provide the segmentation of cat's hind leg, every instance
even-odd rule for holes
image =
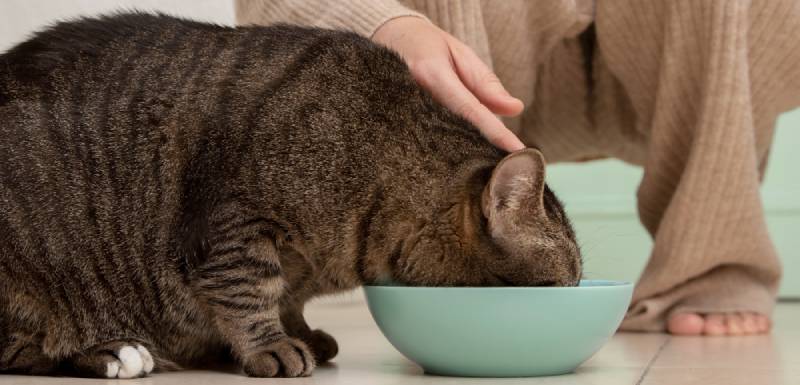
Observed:
[[[12,335],[0,336],[3,340],[0,346],[0,373],[12,373],[38,375],[43,375],[54,374],[58,367],[58,361],[46,355],[42,349],[42,339],[37,337],[20,333],[13,333]]]
[[[118,378],[122,379],[143,377],[151,373],[155,366],[153,357],[147,348],[134,340],[117,340],[100,344],[74,356],[64,365],[64,370],[71,374],[83,377],[112,378]]]

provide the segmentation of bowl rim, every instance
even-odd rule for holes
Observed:
[[[593,285],[583,286],[564,286],[560,287],[546,286],[456,286],[452,287],[430,286],[407,286],[387,284],[375,284],[363,285],[364,288],[375,289],[415,290],[435,289],[439,291],[472,290],[489,290],[494,291],[498,290],[521,291],[526,290],[549,291],[582,290],[580,291],[591,290],[603,290],[616,289],[633,286],[633,282],[625,281],[594,279],[582,279],[581,282],[593,283]]]

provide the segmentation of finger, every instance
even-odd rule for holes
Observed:
[[[490,111],[483,105],[478,100],[461,82],[454,72],[448,71],[446,66],[433,66],[429,68],[444,68],[444,70],[432,70],[422,71],[418,76],[418,80],[425,88],[429,90],[434,98],[450,110],[463,117],[477,127],[486,139],[494,145],[507,151],[514,151],[524,148],[522,142]]]
[[[522,102],[508,93],[497,76],[488,67],[470,48],[454,39],[448,40],[456,72],[461,80],[472,93],[477,97],[480,102],[488,107],[493,112],[505,116],[516,116],[523,110],[524,106]]]

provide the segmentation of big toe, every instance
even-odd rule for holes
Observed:
[[[668,319],[667,326],[668,332],[675,335],[699,335],[703,333],[704,329],[704,318],[698,314],[692,313],[681,313],[673,315]]]

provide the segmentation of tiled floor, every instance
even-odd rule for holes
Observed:
[[[670,385],[713,384],[736,385],[800,385],[800,303],[782,303],[777,307],[774,333],[768,336],[729,338],[672,337],[664,334],[641,334],[619,333],[598,353],[571,375],[540,378],[500,379],[472,379],[428,376],[393,349],[380,333],[370,317],[363,302],[355,300],[316,304],[309,307],[307,313],[311,326],[320,326],[336,337],[340,345],[340,352],[334,363],[316,369],[312,377],[300,379],[252,379],[236,374],[206,371],[194,371],[156,374],[144,379],[119,381],[12,376],[0,376],[0,384],[32,385],[37,384],[116,384],[145,385],[278,384],[344,384],[348,385],[371,384],[513,384]]]

